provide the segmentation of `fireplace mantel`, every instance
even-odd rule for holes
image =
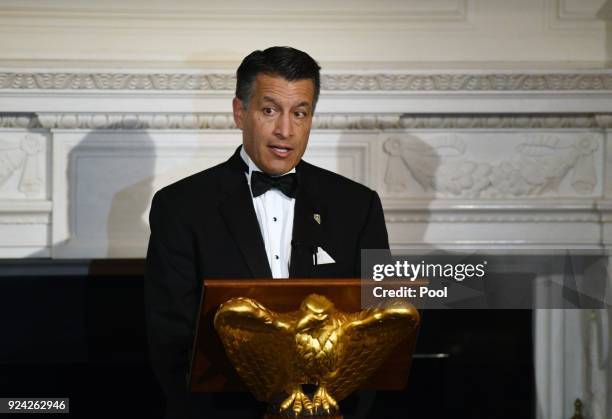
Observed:
[[[612,70],[540,70],[352,71],[334,71],[323,74],[321,97],[306,159],[365,183],[379,192],[384,204],[391,237],[395,247],[420,245],[607,246],[611,240],[609,224],[612,201],[607,145],[612,118]],[[4,232],[0,247],[1,257],[105,258],[143,257],[147,234],[146,214],[152,193],[169,182],[224,160],[240,142],[240,133],[234,126],[230,105],[235,78],[231,71],[159,71],[71,69],[35,70],[0,69],[0,137],[3,153],[0,192],[0,228]]]
[[[612,70],[522,70],[456,71],[334,72],[324,73],[322,94],[305,159],[370,186],[381,195],[392,245],[396,248],[423,247],[603,248],[612,247],[612,155],[610,151],[612,120]],[[230,71],[124,71],[0,69],[0,258],[48,258],[52,260],[143,258],[148,236],[147,214],[152,194],[164,185],[225,160],[242,140],[231,115],[231,100],[235,79]],[[581,333],[593,324],[609,325],[611,312],[549,312],[536,314],[536,358],[538,381],[538,414],[546,418],[571,416],[573,399],[581,396],[597,419],[612,403],[588,386],[611,385],[609,363],[585,362],[583,356],[602,335]],[[591,379],[571,381],[576,371]],[[566,336],[584,336],[585,342],[573,341]],[[551,356],[561,346],[565,357]]]

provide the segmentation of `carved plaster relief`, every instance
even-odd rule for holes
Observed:
[[[312,130],[380,130],[403,129],[536,129],[577,129],[608,128],[612,126],[612,114],[577,114],[569,115],[549,114],[537,115],[525,114],[459,115],[437,114],[433,115],[405,114],[380,114],[356,115],[337,113],[315,113],[313,120]],[[119,129],[123,130],[166,129],[194,130],[213,129],[236,129],[232,113],[81,113],[38,113],[34,115],[0,115],[0,127],[13,128],[80,129]]]
[[[323,74],[321,78],[321,90],[347,91],[542,91],[612,90],[612,74],[603,71],[599,73],[515,73],[463,74],[446,73],[430,74],[350,74]],[[31,72],[0,72],[0,89],[13,89],[28,90],[33,89],[56,90],[103,90],[188,91],[233,91],[235,87],[235,76],[231,74],[216,73],[204,74],[182,73],[137,73]]]
[[[604,134],[604,142],[606,150],[605,169],[605,173],[612,174],[612,147],[611,149],[612,141],[612,132],[608,127]],[[605,191],[604,195],[608,201],[612,196],[612,178],[608,175],[606,180],[606,184],[604,185]],[[612,123],[612,118],[608,121]]]
[[[450,133],[438,135],[422,134],[387,136],[382,146],[387,157],[383,186],[386,196],[427,197],[477,199],[497,199],[549,197],[593,197],[601,195],[602,135],[591,133],[562,134],[558,133],[498,134],[494,140],[485,140],[491,135],[485,133],[457,134]]]
[[[31,133],[25,135],[21,133],[0,132],[0,198],[16,199],[23,198],[45,198],[45,172],[46,168],[45,159],[46,150],[45,139],[43,135]]]

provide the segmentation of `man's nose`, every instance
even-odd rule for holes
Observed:
[[[275,134],[278,138],[283,139],[288,138],[293,135],[293,125],[289,114],[282,114],[277,118],[275,130]]]

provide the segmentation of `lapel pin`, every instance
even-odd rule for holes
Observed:
[[[313,216],[314,220],[319,224],[321,224],[321,215],[317,213],[314,213]]]

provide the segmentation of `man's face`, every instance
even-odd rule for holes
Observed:
[[[248,155],[262,171],[271,175],[283,174],[293,169],[299,162],[305,151],[312,123],[314,91],[313,82],[309,79],[293,81],[288,81],[281,77],[262,74],[258,74],[253,84],[248,109],[244,108],[241,101],[235,97],[233,101],[233,109],[235,124],[243,131],[243,145]]]

